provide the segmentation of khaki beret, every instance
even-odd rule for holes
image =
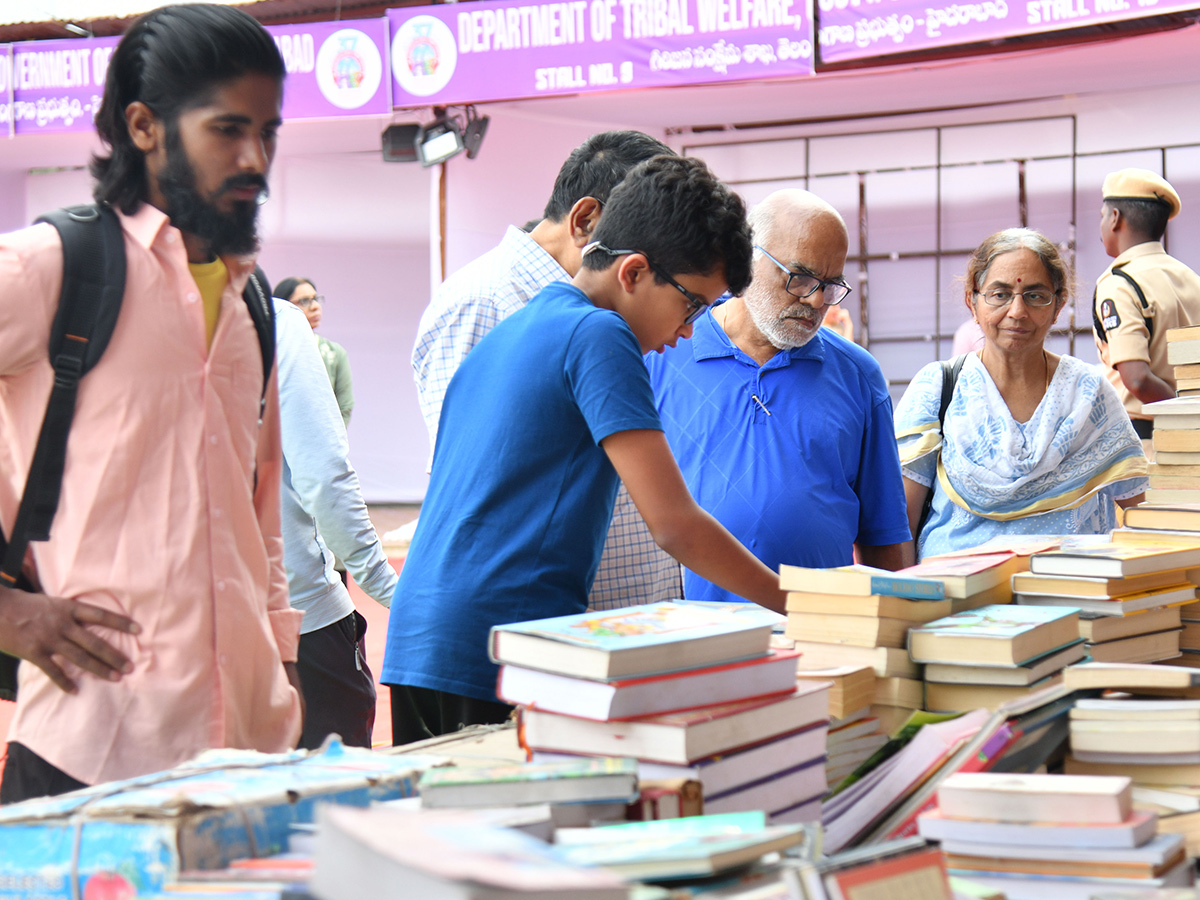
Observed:
[[[1166,204],[1170,208],[1169,218],[1176,216],[1181,211],[1181,202],[1178,194],[1168,182],[1157,174],[1149,170],[1137,168],[1127,168],[1108,174],[1104,180],[1102,188],[1104,201],[1131,199],[1156,200]]]

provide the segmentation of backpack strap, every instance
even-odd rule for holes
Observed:
[[[1131,285],[1141,305],[1143,321],[1148,333],[1148,339],[1152,339],[1154,332],[1154,320],[1149,315],[1150,307],[1143,291],[1135,279],[1122,266],[1113,266],[1111,273],[1122,278]],[[1096,301],[1098,297],[1098,287],[1093,296],[1092,306],[1093,328],[1096,334],[1103,343],[1108,343],[1107,334],[1096,308]]]
[[[965,362],[966,353],[941,363],[942,373],[942,389],[938,417],[940,432],[944,432],[944,423],[946,414],[952,399],[958,377]],[[925,497],[914,540],[918,537],[924,526],[931,512],[934,487],[932,484]]]
[[[260,399],[259,419],[260,425],[265,411],[265,396],[268,382],[275,360],[276,348],[275,311],[268,292],[260,282],[256,273],[252,273],[249,277],[243,292],[243,297],[255,326],[261,351],[263,368],[263,381]]]
[[[109,341],[119,313],[125,282],[124,239],[120,222],[113,210],[105,205],[85,205],[55,211],[39,219],[53,225],[60,233],[63,251],[63,278],[59,306],[51,330],[49,357],[56,375],[10,540],[4,551],[0,572],[2,583],[12,586],[18,583],[28,542],[47,540],[60,497],[68,434],[73,420],[78,382],[99,360]]]

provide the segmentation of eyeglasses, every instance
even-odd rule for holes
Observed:
[[[611,256],[617,256],[637,253],[645,257],[648,266],[653,272],[680,292],[686,299],[689,309],[684,321],[685,326],[694,323],[709,307],[708,300],[690,291],[664,270],[652,261],[643,251],[623,249],[612,249],[598,242],[592,242],[585,246],[580,255],[585,256],[590,252],[599,251]]]
[[[1017,296],[1022,297],[1025,306],[1040,308],[1050,306],[1056,299],[1059,293],[1040,289],[1025,291],[1014,291],[1002,289],[994,289],[985,292],[976,290],[974,293],[983,297],[985,303],[989,306],[997,308],[1009,306]]]
[[[323,304],[325,300],[325,295],[321,294],[315,294],[315,295],[293,301],[296,305],[302,308],[310,308],[314,303]]]
[[[852,288],[841,281],[835,280],[831,281],[823,280],[811,273],[792,271],[759,245],[755,245],[755,249],[759,250],[781,270],[789,276],[784,291],[800,299],[805,299],[823,288],[823,301],[825,305],[837,305],[851,293]]]

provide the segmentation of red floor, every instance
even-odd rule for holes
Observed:
[[[350,593],[356,607],[368,621],[367,642],[367,654],[369,667],[376,677],[381,669],[387,629],[388,611],[366,595],[351,580]],[[373,739],[374,746],[391,746],[390,693],[386,687],[379,686],[377,710]],[[15,704],[0,701],[0,735],[7,735]],[[403,562],[403,558],[393,558],[392,562],[398,572]],[[4,767],[0,758],[0,773]]]

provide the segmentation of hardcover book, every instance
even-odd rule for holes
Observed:
[[[979,665],[1016,666],[1078,639],[1078,612],[1074,609],[1066,608],[993,605],[961,613],[912,629],[909,633],[909,651],[914,661]]]
[[[706,605],[665,602],[607,611],[599,611],[497,626],[490,631],[489,652],[493,662],[599,680],[652,675],[767,655],[772,627],[782,618],[752,603]]]
[[[780,588],[786,591],[800,591],[864,596],[883,595],[922,600],[941,600],[947,597],[942,582],[931,579],[916,577],[904,577],[890,571],[861,565],[822,569],[780,565]]]

